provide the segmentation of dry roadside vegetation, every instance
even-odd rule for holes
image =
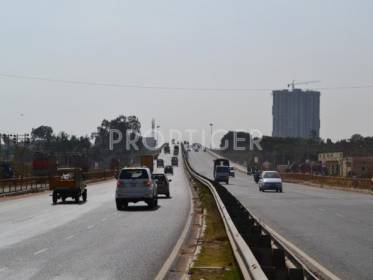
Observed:
[[[225,279],[229,280],[238,279],[243,279],[236,262],[227,236],[225,230],[224,225],[214,199],[208,188],[194,181],[194,186],[198,193],[202,206],[206,211],[205,224],[206,222],[206,228],[202,238],[201,250],[190,271],[191,277],[192,280],[208,280],[212,279],[216,280]]]

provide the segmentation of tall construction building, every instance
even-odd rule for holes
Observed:
[[[272,137],[291,137],[304,138],[319,137],[320,133],[320,92],[314,91],[304,91],[300,89],[294,89],[292,90],[277,90],[273,91],[273,106],[272,110],[273,118],[273,128]]]

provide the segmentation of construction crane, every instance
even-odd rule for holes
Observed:
[[[318,83],[321,81],[297,81],[293,80],[292,82],[288,84],[288,88],[291,88],[292,91],[294,91],[296,85],[309,84],[314,83]]]

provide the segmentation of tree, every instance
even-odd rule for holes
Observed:
[[[364,137],[362,135],[358,134],[355,134],[351,136],[350,141],[350,142],[354,143],[364,141]]]
[[[50,126],[46,126],[42,125],[34,129],[32,129],[31,135],[33,140],[42,140],[47,141],[49,142],[52,138],[53,134],[53,130]]]

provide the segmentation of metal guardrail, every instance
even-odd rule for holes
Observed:
[[[22,178],[2,179],[0,181],[0,195],[4,195],[22,193],[43,191],[49,189],[49,176],[41,176],[39,177],[26,177]],[[111,170],[98,170],[82,173],[87,181],[98,179],[104,179],[113,177],[115,171]]]
[[[188,161],[184,155],[184,148],[183,150],[183,154],[185,165],[188,171],[192,176],[194,178],[204,185],[209,188],[216,202],[219,211],[225,226],[226,232],[230,241],[232,248],[234,254],[244,279],[257,279],[264,280],[268,279],[262,269],[249,247],[244,240],[238,231],[227,210],[224,204],[216,190],[210,180],[202,176],[193,170]]]

